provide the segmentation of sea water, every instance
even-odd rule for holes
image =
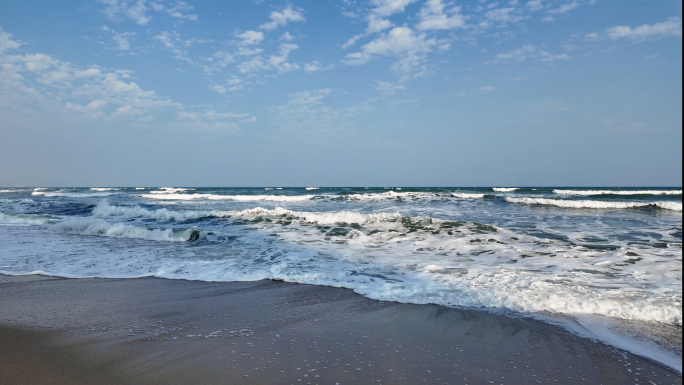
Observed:
[[[152,277],[208,281],[249,281],[269,279],[346,288],[373,299],[410,303],[481,308],[540,318],[655,360],[681,371],[681,349],[669,349],[634,331],[623,333],[626,324],[682,326],[682,189],[655,188],[367,188],[273,188],[0,188],[0,273],[13,275],[40,274],[74,278],[119,278]]]

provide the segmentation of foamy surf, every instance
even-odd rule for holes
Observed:
[[[34,191],[30,194],[34,196],[57,197],[84,198],[97,197],[105,197],[112,196],[117,194],[117,192],[106,192],[102,191],[90,192],[80,192],[58,191],[51,192],[49,191],[41,191]]]
[[[208,194],[187,194],[161,193],[156,195],[152,194],[145,194],[141,197],[152,199],[163,200],[196,200],[224,200],[246,202],[261,201],[284,202],[301,202],[313,199],[317,196],[311,195],[299,196],[277,195],[230,195]]]
[[[547,205],[565,208],[588,209],[628,209],[653,207],[675,211],[682,211],[682,203],[676,202],[614,202],[583,200],[567,200],[540,198],[515,198],[507,197],[506,201],[511,203],[533,205]]]
[[[521,189],[519,188],[493,188],[491,189],[495,192],[503,192],[501,193],[513,192]]]
[[[681,203],[675,195],[662,195],[584,200],[555,193],[552,188],[520,189],[513,194],[495,194],[491,188],[458,189],[430,188],[328,188],[313,194],[301,187],[281,190],[177,188],[170,187],[103,191],[87,189],[58,189],[22,190],[1,200],[0,265],[7,274],[26,274],[39,270],[56,276],[121,278],[145,276],[210,281],[245,281],[268,279],[348,288],[370,298],[411,303],[433,303],[449,306],[470,306],[511,311],[534,316],[549,314],[576,320],[582,317],[606,317],[612,321],[681,325],[681,262],[682,244]],[[576,210],[540,210],[538,205],[565,207]],[[657,357],[644,343],[642,355]],[[43,193],[69,195],[49,197]],[[647,206],[658,210],[637,210]]]
[[[138,239],[154,241],[173,242],[185,242],[199,239],[201,232],[197,229],[187,229],[178,231],[173,229],[151,229],[120,223],[111,224],[101,219],[79,218],[73,218],[51,225],[54,229],[65,232],[91,236],[96,236],[118,238]]]
[[[557,189],[552,192],[561,195],[584,195],[588,196],[597,195],[623,195],[627,196],[632,195],[682,195],[682,190],[630,190],[632,191],[624,190],[561,190]]]

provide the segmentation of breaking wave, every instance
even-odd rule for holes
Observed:
[[[46,215],[17,214],[8,214],[0,213],[0,223],[20,224],[33,225],[43,225],[58,220],[58,218],[52,216]]]
[[[625,209],[638,208],[655,207],[668,210],[677,211],[682,211],[682,203],[676,202],[612,202],[585,200],[567,200],[540,198],[515,198],[507,197],[506,201],[511,203],[533,205],[548,205],[565,208],[590,209]]]
[[[155,241],[178,242],[184,242],[196,240],[200,237],[200,231],[196,229],[175,230],[171,229],[150,229],[121,223],[111,224],[101,219],[85,218],[73,218],[52,225],[53,229],[69,233],[74,233],[84,235],[120,238],[139,239]]]
[[[246,202],[255,201],[293,202],[300,202],[309,200],[315,198],[315,195],[294,196],[276,195],[229,195],[207,194],[173,194],[159,193],[155,195],[151,194],[143,194],[142,197],[151,199],[164,200],[200,200],[204,199],[209,200],[226,200]]]
[[[519,188],[493,188],[491,189],[495,192],[511,192],[516,191],[521,189]]]
[[[636,190],[632,191],[622,190],[561,190],[557,189],[552,192],[559,195],[585,195],[589,196],[594,195],[663,195],[682,195],[682,190]]]

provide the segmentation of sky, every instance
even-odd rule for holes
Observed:
[[[0,186],[577,186],[682,186],[682,2],[666,0],[206,0],[0,0]]]

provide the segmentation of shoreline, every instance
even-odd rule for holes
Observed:
[[[14,383],[121,383],[142,384],[163,382],[172,384],[201,383],[269,384],[386,383],[557,383],[639,383],[680,384],[681,374],[625,351],[575,335],[565,329],[533,319],[511,317],[482,310],[448,308],[436,305],[415,305],[371,300],[346,289],[271,281],[220,283],[149,278],[127,279],[70,279],[57,277],[0,275],[0,347],[0,371],[14,377]]]

